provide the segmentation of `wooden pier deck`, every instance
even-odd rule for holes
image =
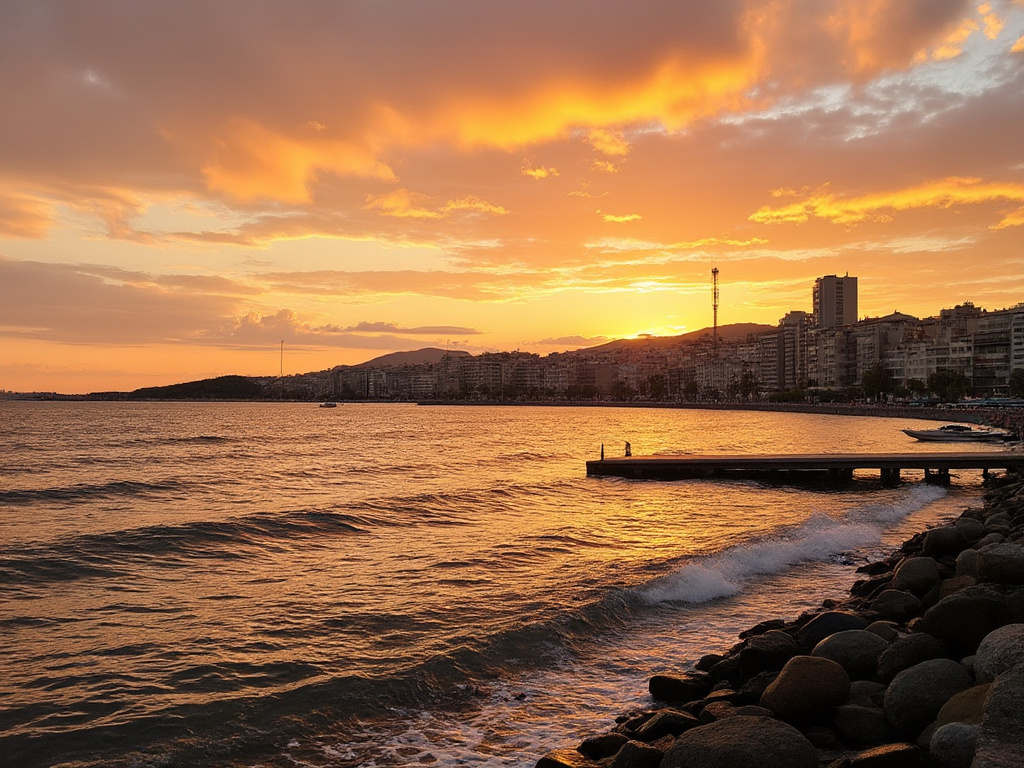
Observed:
[[[592,460],[586,462],[587,474],[594,476],[614,476],[633,479],[652,479],[667,480],[718,477],[740,477],[782,482],[824,481],[833,484],[840,484],[852,479],[854,471],[860,469],[879,469],[882,482],[886,484],[898,484],[902,470],[924,470],[926,482],[945,484],[950,483],[950,471],[957,469],[981,469],[987,478],[989,470],[1024,471],[1024,452],[989,451],[982,452],[890,453],[880,454],[700,455],[645,456]]]

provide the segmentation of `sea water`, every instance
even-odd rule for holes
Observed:
[[[652,673],[684,671],[704,653],[729,648],[741,630],[767,618],[790,618],[846,593],[861,562],[884,553],[914,532],[979,502],[980,472],[960,472],[949,489],[925,484],[911,472],[897,488],[883,488],[874,472],[859,473],[853,485],[831,490],[734,480],[644,481],[586,477],[585,460],[620,455],[629,440],[634,455],[676,453],[797,453],[986,450],[991,447],[920,445],[899,432],[909,420],[759,412],[595,407],[488,407],[349,404],[322,410],[314,404],[218,403],[2,402],[0,408],[0,754],[16,766],[351,766],[430,765],[530,766],[545,752],[608,729],[622,712],[651,705],[645,686]]]

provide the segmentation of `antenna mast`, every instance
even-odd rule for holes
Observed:
[[[718,275],[719,271],[717,267],[713,267],[711,271],[713,282],[713,352],[716,358],[718,354],[718,331],[717,333],[718,319],[719,291],[718,282]]]

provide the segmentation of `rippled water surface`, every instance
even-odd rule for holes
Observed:
[[[992,449],[919,444],[900,433],[907,420],[750,412],[612,408],[365,405],[138,403],[38,403],[0,402],[0,573],[4,582],[0,614],[0,750],[21,765],[445,765],[532,765],[539,754],[603,727],[631,703],[642,707],[647,676],[733,644],[736,631],[769,616],[791,616],[849,588],[855,563],[920,527],[965,507],[978,496],[978,473],[963,472],[949,491],[911,480],[888,490],[868,473],[848,488],[830,491],[735,481],[637,482],[585,476],[585,460],[620,453],[627,439],[635,453],[802,453]]]

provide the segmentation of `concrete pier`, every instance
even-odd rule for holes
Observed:
[[[593,476],[614,476],[635,479],[651,479],[668,480],[717,477],[736,477],[760,479],[778,482],[800,482],[815,481],[838,485],[851,480],[855,470],[878,469],[883,484],[892,485],[899,483],[901,471],[907,469],[924,470],[926,483],[949,484],[951,469],[981,469],[986,477],[991,470],[1024,471],[1024,453],[1000,451],[978,452],[907,453],[903,454],[729,455],[640,456],[586,461],[587,474]]]

